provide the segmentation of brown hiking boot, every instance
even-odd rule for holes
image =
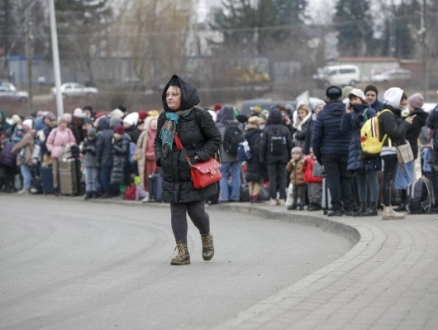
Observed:
[[[176,241],[177,245],[176,245],[175,249],[176,251],[178,248],[178,253],[176,257],[174,257],[171,261],[171,265],[183,265],[190,264],[190,257],[187,246],[187,243],[183,241]]]
[[[202,244],[203,248],[202,250],[202,254],[203,260],[208,261],[212,259],[214,255],[213,237],[210,233],[208,234],[201,234]]]

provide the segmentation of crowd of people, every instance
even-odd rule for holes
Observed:
[[[311,105],[301,102],[293,110],[280,103],[267,110],[255,105],[248,116],[242,114],[233,106],[218,103],[202,111],[208,112],[221,136],[221,143],[217,151],[220,158],[222,178],[218,184],[219,192],[204,198],[210,203],[249,202],[283,206],[290,210],[318,211],[323,208],[330,209],[327,216],[377,216],[379,207],[383,209],[383,219],[402,219],[409,199],[407,189],[415,180],[415,159],[422,157],[422,174],[429,178],[438,197],[438,168],[432,164],[436,128],[438,124],[438,108],[428,114],[423,109],[423,96],[418,93],[408,96],[401,88],[393,87],[383,93],[383,102],[378,101],[380,91],[374,86],[368,86],[363,90],[349,86],[343,88],[332,86],[326,90],[326,99]],[[95,113],[90,105],[57,117],[52,112],[40,111],[25,117],[15,114],[7,118],[4,111],[0,111],[0,189],[4,192],[17,192],[21,195],[33,192],[33,180],[49,168],[53,179],[53,194],[60,195],[60,164],[74,153],[74,148],[79,149],[84,199],[116,197],[126,192],[126,188],[135,184],[135,199],[147,202],[152,199],[151,176],[163,176],[161,155],[156,148],[157,140],[163,141],[163,134],[169,134],[159,121],[160,110],[129,112],[123,105],[108,113],[102,112]],[[362,150],[361,129],[368,120],[378,116],[378,128],[383,144],[379,154],[369,155]],[[396,148],[409,142],[414,160],[399,164]],[[397,209],[392,206],[395,192],[402,199]],[[194,116],[199,126],[203,126],[203,116]],[[241,153],[242,144],[246,146],[246,152]]]

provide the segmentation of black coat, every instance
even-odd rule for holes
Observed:
[[[380,136],[382,139],[386,133],[390,137],[384,140],[383,146],[389,146],[389,140],[390,138],[393,146],[398,146],[405,143],[405,138],[407,130],[410,124],[404,120],[401,116],[401,110],[393,107],[385,103],[384,109],[381,111],[388,109],[392,112],[382,112],[379,116],[379,124]]]
[[[113,132],[110,128],[109,119],[105,117],[99,120],[98,127],[99,131],[96,140],[96,157],[98,165],[103,166],[109,166],[109,167],[113,166],[113,146],[112,142],[113,136]]]
[[[252,156],[251,160],[247,162],[246,181],[255,182],[267,181],[267,170],[266,165],[259,162],[260,154],[260,143],[262,130],[253,128],[247,130],[245,137],[249,144]]]
[[[129,144],[131,141],[129,135],[125,134],[118,140],[115,140],[113,146],[113,165],[111,173],[111,183],[124,184],[129,184]]]
[[[162,142],[160,137],[160,133],[166,118],[166,112],[172,111],[167,106],[165,96],[169,83],[165,87],[162,97],[163,106],[165,111],[160,114],[157,124],[157,134],[154,141],[155,154],[158,166],[162,167],[163,173],[163,201],[169,203],[186,203],[203,200],[209,198],[218,194],[218,184],[213,184],[202,189],[195,189],[191,180],[190,168],[187,162],[181,158],[181,152],[176,147],[175,143],[165,158],[162,151]],[[192,160],[196,154],[202,162],[214,157],[221,144],[221,135],[208,111],[204,111],[194,107],[200,102],[196,88],[187,82],[176,76],[171,77],[180,81],[182,92],[182,97],[181,108],[184,110],[193,109],[188,115],[180,117],[176,130],[185,149]],[[199,127],[195,112],[200,112],[201,124]]]
[[[136,144],[137,144],[140,134],[141,134],[137,127],[133,125],[126,129],[125,128],[125,133],[129,135],[131,139],[131,143],[132,142]]]
[[[309,121],[309,126],[307,130],[306,131],[305,142],[303,150],[303,154],[305,155],[309,155],[310,154],[310,150],[312,147],[312,139],[314,126],[316,122],[316,118],[315,120],[313,116],[312,117]]]
[[[424,110],[418,110],[414,112],[409,115],[411,116],[415,115],[415,119],[414,117],[412,124],[408,127],[406,134],[406,140],[408,140],[411,146],[412,151],[413,151],[414,158],[415,160],[418,156],[418,139],[420,135],[422,129],[426,124],[427,119],[428,115]]]

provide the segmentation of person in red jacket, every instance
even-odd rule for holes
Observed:
[[[323,178],[319,176],[314,176],[318,173],[314,173],[314,166],[320,166],[317,162],[315,165],[316,158],[311,150],[310,156],[306,157],[303,170],[304,172],[304,180],[307,184],[308,197],[309,201],[309,205],[307,209],[309,211],[317,211],[321,209],[322,193],[322,184]]]

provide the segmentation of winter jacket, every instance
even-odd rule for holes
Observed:
[[[438,127],[438,103],[435,108],[431,111],[429,112],[428,117],[426,122],[426,126],[430,129],[436,130]]]
[[[342,117],[345,111],[345,105],[340,101],[331,101],[319,112],[313,131],[312,145],[314,154],[318,159],[325,155],[336,156],[348,156],[349,152],[349,145],[351,137],[351,132],[341,132],[340,127]]]
[[[48,126],[45,126],[43,130],[43,134],[39,134],[41,150],[41,156],[43,156],[49,153],[49,151],[47,147],[47,141],[48,137],[53,129],[57,127],[58,123],[57,121],[51,121]]]
[[[66,146],[74,145],[76,144],[76,140],[72,132],[69,128],[62,128],[58,126],[58,127],[52,130],[49,135],[47,139],[46,145],[47,149],[51,152],[51,157],[56,159],[62,157],[62,148]]]
[[[120,139],[114,140],[113,147],[113,164],[111,174],[111,183],[122,184],[129,184],[129,146],[131,139],[129,135],[125,133]]]
[[[96,140],[96,158],[99,166],[104,166],[113,167],[113,146],[112,142],[113,136],[113,132],[110,128],[109,123],[109,119],[106,117],[104,117],[99,120],[98,125],[98,129],[99,131]]]
[[[405,143],[405,138],[407,130],[410,124],[401,118],[401,110],[393,107],[391,105],[385,104],[383,111],[384,110],[388,109],[392,112],[384,112],[379,115],[379,123],[380,137],[382,137],[386,134],[388,135],[383,144],[384,148],[385,147],[389,146],[389,138],[391,141],[392,146],[398,146]]]
[[[312,157],[308,156],[310,157],[305,157],[304,168],[303,166],[304,176],[304,182],[307,183],[322,183],[323,179],[322,177],[317,177],[313,176],[313,172],[315,160]]]
[[[181,153],[173,142],[173,146],[165,158],[162,149],[162,143],[160,135],[161,130],[166,119],[166,112],[173,111],[168,108],[165,95],[169,85],[169,82],[163,91],[162,98],[163,107],[165,111],[160,114],[157,124],[157,134],[154,141],[155,153],[157,166],[161,167],[163,171],[163,201],[169,203],[186,203],[204,200],[218,194],[218,184],[213,184],[201,189],[195,189],[191,180],[190,168],[187,162],[181,158]],[[201,161],[206,161],[214,156],[219,149],[221,144],[221,135],[208,111],[201,110],[194,107],[200,102],[196,88],[174,74],[173,79],[178,79],[181,85],[182,94],[181,109],[186,110],[193,109],[190,113],[184,116],[180,117],[176,129],[179,135],[182,144],[186,150],[189,157],[194,161],[194,156],[197,155]],[[201,120],[199,126],[194,113],[199,111]]]
[[[313,114],[311,120],[309,121],[309,125],[307,130],[306,131],[305,141],[304,145],[303,152],[304,155],[308,155],[310,154],[310,150],[312,147],[312,143],[313,131],[316,121],[317,114]]]
[[[238,122],[235,119],[234,108],[230,106],[224,106],[221,112],[221,117],[220,121],[216,125],[221,135],[222,142],[223,142],[225,131],[228,126],[233,125],[238,126]],[[220,150],[221,159],[223,163],[238,162],[237,154],[233,155],[226,152],[223,147],[223,143],[221,143]]]
[[[366,120],[367,120],[376,116],[376,111],[365,104],[353,105],[353,110],[350,114],[344,113],[341,123],[341,132],[351,132],[351,138],[349,147],[348,162],[347,168],[349,171],[364,170],[381,170],[381,160],[379,156],[375,157],[370,157],[364,158],[361,145],[360,131]]]
[[[145,174],[146,158],[146,149],[148,144],[148,140],[149,126],[152,119],[157,119],[153,117],[147,117],[144,124],[146,128],[140,135],[137,142],[136,147],[134,154],[134,159],[137,163],[138,170],[140,178],[140,182],[143,184],[145,182],[144,178]]]
[[[1,123],[0,121],[0,123],[2,127],[2,131],[5,132],[10,128],[10,125],[7,121],[7,117],[5,112],[3,111],[5,110],[0,110]]]
[[[97,168],[96,149],[96,139],[91,140],[87,138],[86,138],[83,145],[82,152],[84,154],[83,165],[85,167],[93,168]]]
[[[418,156],[418,139],[421,133],[422,129],[426,124],[427,119],[428,115],[424,110],[418,110],[413,112],[409,115],[411,116],[415,115],[415,119],[414,117],[412,124],[408,127],[406,134],[406,140],[409,141],[415,160]]]
[[[125,129],[125,133],[128,134],[131,139],[131,143],[132,142],[136,144],[137,144],[139,138],[141,133],[140,132],[137,127],[138,126],[131,125],[130,127]]]
[[[310,112],[302,121],[301,123],[296,126],[295,125],[293,126],[295,131],[293,134],[293,141],[296,147],[297,146],[303,148],[305,147],[305,141],[307,133],[308,130],[310,126],[310,122],[312,121],[312,115]]]
[[[5,139],[1,142],[4,143],[4,147],[1,153],[0,162],[1,165],[7,166],[11,168],[15,168],[17,160],[17,156],[12,152],[13,146],[14,148],[14,143],[8,139]]]
[[[304,167],[305,161],[302,157],[299,161],[291,160],[287,163],[286,168],[287,171],[290,172],[290,182],[295,185],[301,185],[305,184],[304,177]]]
[[[248,142],[251,152],[252,156],[251,160],[247,162],[246,181],[253,182],[258,182],[267,181],[267,170],[266,165],[259,162],[260,154],[260,143],[262,130],[255,128],[251,128],[246,131],[245,137]]]
[[[291,155],[292,143],[291,134],[289,130],[283,123],[281,112],[278,110],[272,110],[268,118],[267,125],[264,130],[261,136],[260,147],[260,162],[266,164],[282,163],[285,164],[290,160]],[[279,136],[277,135],[284,137],[285,144],[283,146],[283,152],[280,154],[272,154],[270,146],[271,146],[271,140],[273,136]]]
[[[24,164],[28,166],[33,166],[32,158],[32,154],[35,142],[35,132],[36,131],[32,130],[30,131],[24,135],[22,140],[14,145],[12,149],[12,152],[16,154],[17,159],[16,164],[17,162],[17,166]],[[24,155],[22,155],[21,150],[24,149]]]
[[[376,101],[372,104],[369,106],[372,108],[376,111],[376,113],[380,112],[383,108],[383,106],[384,106],[382,102],[380,102],[377,98]]]

